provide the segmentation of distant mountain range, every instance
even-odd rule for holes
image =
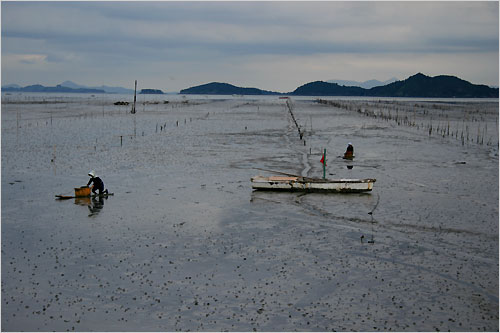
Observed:
[[[79,85],[73,82],[69,81],[65,81],[60,84],[52,87],[40,85],[40,84],[31,85],[23,87],[13,84],[2,86],[2,91],[7,92],[34,92],[57,93],[102,93],[125,94],[133,94],[135,90],[118,87],[111,87],[103,85],[102,86],[90,87]]]
[[[476,85],[456,77],[443,75],[431,77],[418,73],[402,81],[397,81],[381,86],[377,86],[367,89],[357,86],[347,86],[321,81],[312,82],[301,86],[292,92],[287,93],[283,93],[267,91],[254,88],[243,88],[224,83],[215,82],[202,85],[181,90],[181,94],[244,95],[284,95],[307,96],[359,96],[382,97],[419,97],[452,98],[499,98],[499,89],[489,87],[485,85]]]
[[[13,86],[7,87],[2,87],[2,92],[31,92],[52,93],[105,93],[105,91],[100,89],[84,88],[71,88],[59,85],[53,87],[49,87],[37,84],[31,85],[24,87],[17,87]]]
[[[247,88],[239,87],[226,83],[214,82],[181,90],[179,94],[226,95],[275,95],[308,96],[356,96],[379,97],[418,97],[441,98],[499,98],[499,87],[494,88],[483,85],[477,85],[453,76],[443,75],[432,77],[419,73],[401,81],[394,78],[384,82],[373,80],[362,82],[353,81],[331,80],[332,82],[317,81],[304,84],[291,92],[283,93],[263,90],[256,88]],[[13,84],[1,87],[3,92],[42,92],[77,93],[106,93],[133,94],[133,90],[120,87],[99,86],[95,87],[86,87],[69,81],[65,81],[54,87],[46,87],[38,84],[22,87]],[[141,93],[164,93],[159,89],[144,89]]]

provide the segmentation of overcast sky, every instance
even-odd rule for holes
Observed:
[[[499,2],[340,2],[334,1],[312,2],[59,2],[19,2],[1,1],[1,41],[2,85],[15,83],[23,86],[36,83],[53,86],[67,80],[90,86],[97,85],[122,86],[133,89],[134,80],[138,79],[138,88],[155,88],[170,92],[214,81],[230,83],[239,86],[286,92],[311,81],[337,79],[364,81],[371,79],[385,80],[395,77],[401,80],[419,72],[432,76],[444,74],[457,76],[473,83],[499,86]]]

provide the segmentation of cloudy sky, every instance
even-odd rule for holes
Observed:
[[[457,76],[473,83],[499,86],[499,5],[497,1],[476,2],[346,2],[332,1],[310,2],[266,1],[244,2],[99,2],[19,2],[1,1],[1,85],[16,83],[23,86],[30,84],[56,85],[66,80],[89,86],[98,85],[133,87],[134,79],[138,80],[139,88],[155,88],[170,92],[214,81],[231,83],[235,85],[284,92],[292,91],[299,86],[311,81],[337,79],[364,81],[371,79],[386,80],[393,77],[404,79],[419,72],[432,76],[444,74]]]

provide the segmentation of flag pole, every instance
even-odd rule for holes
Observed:
[[[323,179],[326,179],[326,149],[324,149],[323,160]]]

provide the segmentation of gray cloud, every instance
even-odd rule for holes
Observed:
[[[311,76],[322,72],[325,76],[317,79],[338,78],[339,73],[328,61],[336,62],[350,58],[359,63],[350,63],[351,72],[341,75],[350,75],[346,79],[384,79],[394,76],[402,78],[411,74],[415,64],[384,67],[388,59],[402,58],[415,59],[416,55],[428,59],[432,56],[436,64],[443,63],[450,54],[459,56],[461,64],[469,62],[477,74],[463,79],[498,85],[498,75],[491,75],[492,69],[498,71],[498,62],[478,64],[476,60],[478,53],[484,59],[498,59],[498,2],[2,2],[2,58],[2,83],[24,83],[11,81],[16,77],[29,77],[29,73],[49,73],[54,81],[69,79],[78,74],[78,68],[94,67],[108,80],[113,80],[113,76],[108,74],[135,68],[139,73],[152,66],[157,66],[156,75],[163,78],[175,71],[177,89],[184,88],[195,64],[201,80],[218,80],[224,76],[235,82],[246,76],[251,77],[263,67],[262,59],[275,62],[268,65],[286,71],[279,63],[290,63],[289,73],[299,66],[311,70]],[[289,75],[274,69],[273,82],[277,86],[266,89],[284,90],[290,81]],[[372,55],[373,67],[379,70],[367,78],[366,63],[360,60]],[[434,75],[434,69],[427,61],[414,70]],[[465,75],[465,71],[457,65],[453,75]],[[142,79],[160,83],[161,78],[151,76]],[[261,82],[270,83],[263,70]],[[54,77],[54,73],[66,73],[64,78]],[[116,75],[116,82],[106,81],[110,84],[122,84]],[[253,73],[245,72],[241,68],[252,68]],[[305,66],[310,62],[317,62],[317,66]],[[237,72],[229,64],[239,65]],[[210,67],[217,68],[217,72],[209,72]],[[51,65],[59,66],[55,72]],[[24,69],[23,64],[32,66]],[[205,65],[207,70],[199,71]]]

